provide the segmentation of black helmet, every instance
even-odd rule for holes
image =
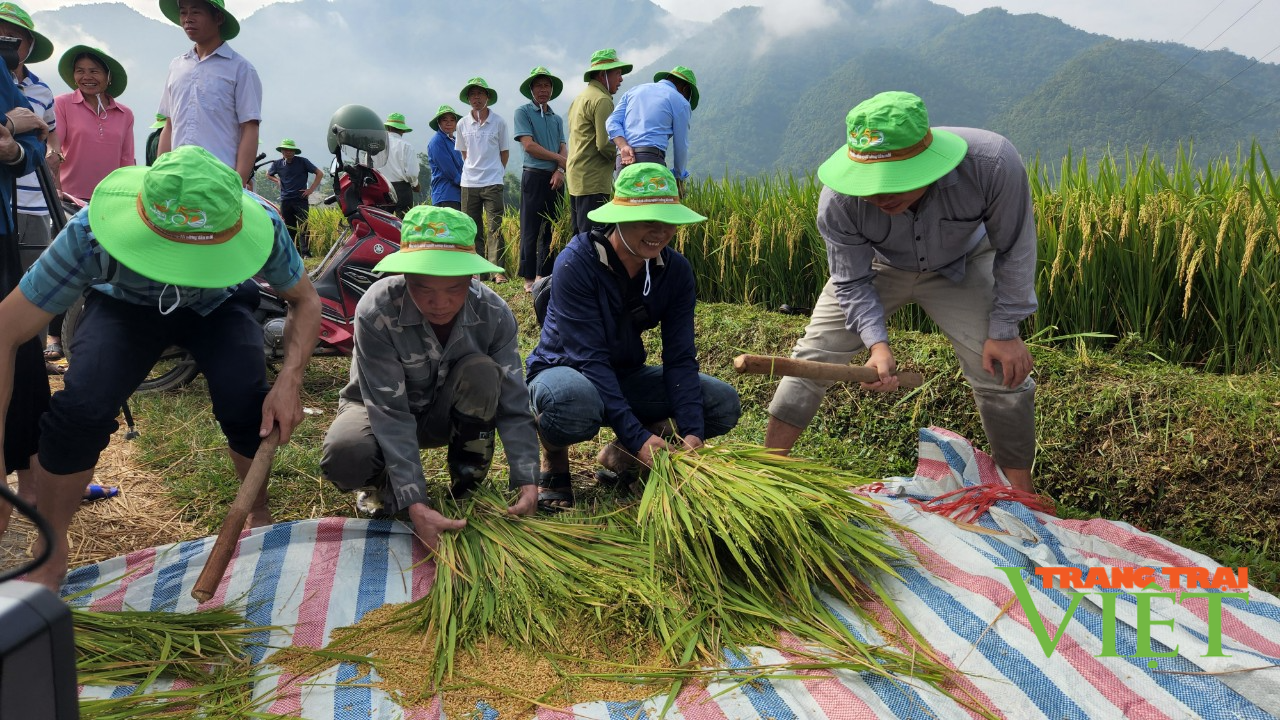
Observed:
[[[349,104],[340,108],[332,115],[327,136],[327,143],[329,151],[336,154],[342,145],[373,155],[383,152],[387,146],[387,132],[380,117],[373,110],[361,105]]]

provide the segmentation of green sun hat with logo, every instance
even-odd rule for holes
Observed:
[[[0,5],[0,22],[6,22],[19,27],[28,32],[32,38],[32,44],[27,57],[22,61],[28,64],[34,64],[45,60],[51,56],[54,50],[52,42],[46,37],[35,31],[33,21],[28,13],[15,3],[3,2]]]
[[[127,73],[119,62],[99,49],[84,45],[76,45],[67,50],[61,57],[58,65],[59,75],[68,86],[74,90],[78,87],[74,80],[74,67],[77,57],[83,54],[88,54],[92,56],[101,64],[107,68],[109,75],[109,82],[105,91],[107,97],[116,98],[121,96],[127,86]]]
[[[546,68],[541,65],[532,69],[529,75],[523,82],[520,87],[520,93],[528,99],[533,100],[531,85],[538,77],[547,77],[552,84],[552,92],[550,98],[552,100],[556,99],[562,92],[563,88],[563,82]]]
[[[927,110],[919,97],[908,92],[892,91],[878,94],[854,107],[846,116],[847,143],[820,166],[818,173],[820,181],[835,191],[852,196],[864,196],[911,191],[931,184],[958,166],[967,153],[967,141],[952,132],[930,128]]]
[[[228,288],[246,280],[261,270],[275,242],[275,229],[269,213],[252,196],[244,192],[239,174],[199,146],[187,145],[160,156],[152,167],[126,166],[113,171],[100,182],[92,194],[88,219],[98,243],[118,262],[145,277],[161,283],[200,288]]]
[[[223,13],[224,21],[220,28],[220,36],[223,41],[230,40],[237,36],[240,30],[240,26],[237,20],[226,10],[224,0],[206,0],[212,6]],[[182,24],[177,0],[160,0],[160,8],[165,17],[178,26]]]
[[[607,48],[596,51],[592,54],[589,68],[583,75],[584,82],[589,82],[596,73],[617,68],[621,68],[624,75],[631,72],[633,66],[619,60],[615,49]]]
[[[476,253],[475,244],[476,226],[473,220],[463,212],[449,208],[420,205],[409,209],[401,223],[401,240],[400,249],[380,261],[373,269],[377,272],[392,272],[451,277],[491,273],[504,273],[504,269],[489,262]]]
[[[634,163],[623,168],[615,181],[613,198],[610,202],[588,213],[589,219],[606,224],[642,221],[657,221],[677,225],[703,222],[706,217],[693,211],[681,202],[677,183],[672,173],[666,166],[656,163]]]
[[[674,69],[668,72],[661,71],[654,74],[654,83],[659,82],[664,79],[668,79],[681,80],[689,84],[691,88],[690,103],[691,109],[696,109],[698,105],[700,96],[696,81],[696,77],[692,70],[682,65],[677,65]]]
[[[385,127],[395,129],[405,133],[412,132],[411,128],[407,126],[405,115],[401,113],[390,113],[384,123]]]
[[[155,115],[155,121],[150,125],[150,129],[161,129],[168,123],[168,117],[160,112]]]
[[[292,150],[300,153],[301,151],[300,147],[296,144],[294,140],[286,138],[281,141],[279,145],[275,148],[277,151]]]
[[[461,115],[450,106],[446,104],[440,105],[435,114],[429,123],[429,125],[433,131],[439,132],[439,119],[445,115],[452,115],[456,118],[460,119]]]
[[[498,97],[496,90],[490,87],[482,77],[472,77],[462,89],[459,95],[460,102],[469,103],[468,94],[472,87],[478,87],[486,91],[489,99],[488,103],[490,106],[496,104]]]

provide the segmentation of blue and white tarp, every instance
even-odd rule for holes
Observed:
[[[950,691],[1007,718],[1263,719],[1280,716],[1280,600],[1251,586],[1248,601],[1221,598],[1221,627],[1214,627],[1211,603],[1203,598],[1151,602],[1151,619],[1174,621],[1152,629],[1152,652],[1177,652],[1172,657],[1136,657],[1140,607],[1134,594],[1116,590],[1114,603],[1100,601],[1102,590],[1091,590],[1067,621],[1074,592],[1042,587],[1036,567],[1189,567],[1218,568],[1216,561],[1121,522],[1065,520],[1002,501],[970,525],[919,510],[908,498],[928,499],[965,486],[1004,483],[990,459],[954,433],[923,429],[916,477],[887,480],[880,496],[891,515],[913,532],[899,538],[919,559],[901,570],[901,580],[886,578],[900,609],[933,648],[959,675]],[[407,527],[397,522],[330,518],[281,524],[245,534],[210,608],[233,600],[254,625],[287,628],[261,636],[253,658],[263,669],[257,692],[272,699],[267,712],[318,720],[436,720],[442,715],[438,700],[425,707],[402,707],[384,693],[361,682],[355,665],[343,662],[317,677],[297,678],[271,665],[272,647],[324,648],[333,629],[357,623],[370,609],[420,598],[430,590],[434,570]],[[893,683],[873,674],[810,672],[805,679],[767,680],[722,693],[725,687],[685,688],[669,717],[702,720],[749,718],[840,720],[859,718],[969,718],[977,715],[920,682]],[[73,571],[63,594],[98,586],[73,602],[101,610],[138,609],[183,612],[201,607],[189,595],[214,540],[207,538],[142,551]],[[559,711],[539,710],[540,720],[655,718],[665,698],[633,703],[589,702]],[[1018,567],[1049,637],[1062,636],[1048,658],[1002,567]],[[880,636],[834,599],[829,603],[856,631],[872,641]],[[1104,656],[1105,605],[1114,607],[1116,657]],[[752,662],[781,662],[797,656],[761,649]],[[128,688],[85,688],[85,695],[106,696]],[[1223,657],[1206,656],[1210,645],[1221,640]],[[1162,590],[1168,590],[1168,576],[1156,573]]]

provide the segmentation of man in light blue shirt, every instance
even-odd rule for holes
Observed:
[[[681,185],[687,177],[688,135],[691,112],[698,106],[699,94],[694,73],[689,68],[677,65],[671,72],[658,72],[654,77],[654,82],[631,89],[620,97],[605,126],[611,139],[618,148],[617,169],[635,162],[652,162],[667,165],[666,155],[669,148],[673,156],[673,173]]]

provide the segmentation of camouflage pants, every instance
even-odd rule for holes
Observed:
[[[502,370],[489,356],[477,354],[462,359],[451,367],[448,377],[436,400],[425,412],[415,415],[419,448],[445,447],[455,438],[455,425],[478,422],[491,424],[496,416],[501,383]],[[321,464],[322,474],[341,490],[350,491],[385,482],[385,459],[369,421],[368,411],[362,403],[348,402],[341,407],[324,438]],[[486,443],[479,439],[466,445],[475,445],[474,452],[492,454],[492,436]]]

